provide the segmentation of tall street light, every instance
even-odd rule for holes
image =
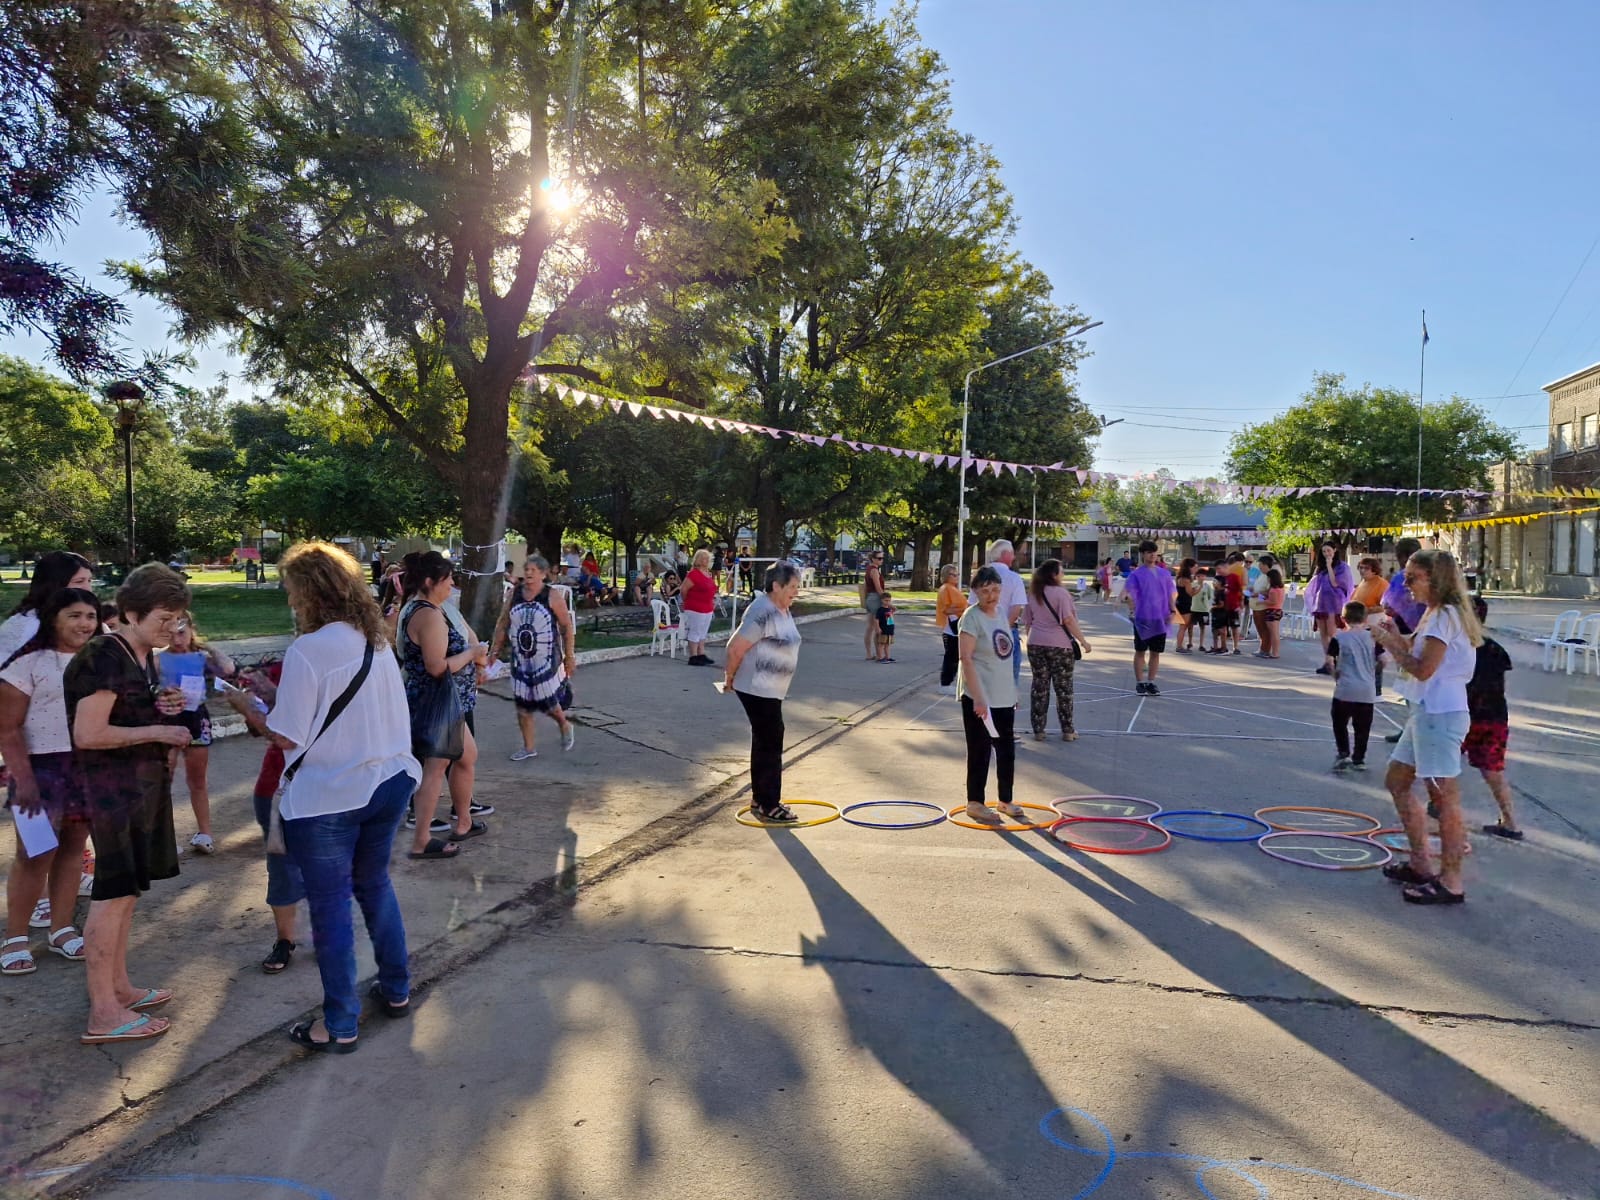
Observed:
[[[968,463],[968,429],[970,409],[970,386],[972,377],[986,369],[1075,338],[1103,324],[1100,320],[1080,325],[1064,334],[1045,342],[982,364],[967,373],[964,380],[960,467],[958,491],[957,551],[956,559],[960,572],[965,570],[964,545],[964,526],[969,516],[965,502],[966,482]]]
[[[135,565],[135,528],[132,448],[133,434],[140,413],[146,401],[145,393],[139,385],[130,381],[117,381],[106,386],[105,395],[116,408],[115,424],[122,438],[125,473],[126,541],[126,567],[130,573]]]

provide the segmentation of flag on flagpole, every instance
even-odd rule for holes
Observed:
[[[1422,325],[1422,345],[1425,346],[1430,341],[1424,314]]]

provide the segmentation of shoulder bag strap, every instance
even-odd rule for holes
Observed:
[[[282,778],[284,786],[292,779],[312,746],[351,702],[369,674],[374,656],[373,647],[368,640],[360,668],[349,684],[331,706],[320,728],[295,761],[285,769]]]

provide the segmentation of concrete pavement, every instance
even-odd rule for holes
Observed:
[[[11,1021],[55,1089],[28,1129],[64,1129],[53,1110],[114,1107],[119,1085],[135,1107],[58,1147],[39,1167],[106,1158],[180,1125],[183,1132],[118,1165],[95,1194],[123,1198],[212,1194],[246,1197],[772,1195],[1328,1198],[1383,1192],[1433,1200],[1593,1198],[1600,1168],[1600,1020],[1592,996],[1600,926],[1591,901],[1600,872],[1600,734],[1586,687],[1520,670],[1513,674],[1512,771],[1530,838],[1520,845],[1476,838],[1464,909],[1414,910],[1373,872],[1321,872],[1272,861],[1253,846],[1181,841],[1158,855],[1113,858],[1068,850],[1036,833],[864,830],[842,823],[774,833],[737,827],[728,816],[745,746],[741,715],[710,703],[702,678],[656,659],[580,672],[580,698],[593,705],[571,762],[540,757],[537,790],[491,760],[479,795],[514,797],[461,864],[399,864],[403,902],[428,975],[413,1022],[364,1026],[362,1052],[348,1059],[284,1055],[280,1027],[317,998],[311,962],[268,980],[252,968],[270,936],[261,918],[216,920],[193,942],[171,940],[217,907],[260,903],[255,833],[242,828],[227,849],[248,862],[235,889],[154,897],[135,955],[183,992],[174,1032],[152,1047],[95,1052],[70,1044],[82,999],[50,971],[58,1002]],[[1331,777],[1326,680],[1311,674],[1313,649],[1291,643],[1282,662],[1168,655],[1159,699],[1132,695],[1126,623],[1092,604],[1082,611],[1096,650],[1079,666],[1077,741],[1021,744],[1019,800],[1095,791],[1146,796],[1170,808],[1304,803],[1391,816],[1378,772]],[[937,648],[926,618],[909,618],[892,667],[860,663],[858,621],[811,626],[789,705],[791,798],[960,800],[961,744],[953,701],[931,687]],[[526,881],[575,860],[604,873],[592,886],[528,893]],[[1476,779],[1465,785],[1474,827],[1491,809]],[[210,878],[224,856],[185,869]]]

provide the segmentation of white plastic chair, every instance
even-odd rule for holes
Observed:
[[[683,634],[681,626],[673,615],[667,603],[659,598],[651,598],[652,618],[652,638],[650,648],[650,656],[656,655],[663,641],[667,646],[669,657],[675,659],[678,647],[684,644]]]
[[[1309,615],[1305,612],[1303,598],[1291,593],[1286,593],[1284,616],[1280,624],[1281,635],[1294,640],[1305,640],[1311,636],[1312,626]],[[1295,602],[1299,607],[1292,607]]]
[[[1582,664],[1583,674],[1588,674],[1590,661],[1594,663],[1596,673],[1600,674],[1600,612],[1582,618],[1575,635],[1579,642],[1568,642],[1558,651],[1564,660],[1567,674],[1573,674],[1575,665]]]
[[[1576,630],[1582,615],[1579,610],[1565,610],[1556,617],[1552,633],[1549,637],[1537,638],[1533,639],[1534,644],[1542,647],[1544,651],[1542,665],[1545,671],[1555,671],[1565,654],[1566,639],[1576,636]]]

